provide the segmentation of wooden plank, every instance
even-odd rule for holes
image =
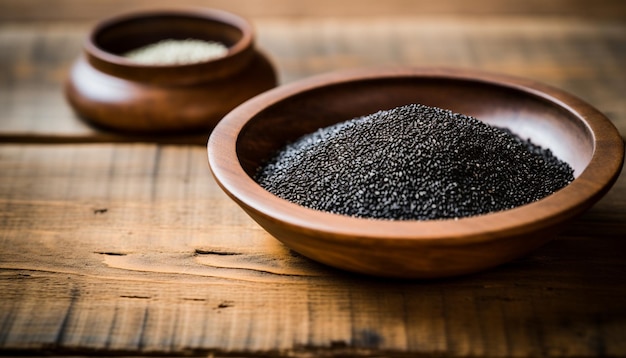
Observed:
[[[267,16],[311,17],[348,16],[387,16],[422,15],[461,14],[465,16],[478,16],[493,15],[504,16],[519,15],[575,17],[606,19],[624,19],[626,15],[626,8],[621,0],[595,0],[592,7],[586,0],[519,1],[513,0],[476,0],[469,2],[462,0],[444,0],[435,2],[426,0],[386,0],[383,7],[380,2],[372,1],[345,0],[340,2],[329,0],[303,1],[277,0],[250,1],[240,0],[178,0],[176,6],[205,6],[223,9],[252,17]],[[48,7],[43,6],[36,0],[0,0],[0,20],[19,20],[23,21],[94,19],[131,9],[141,9],[173,6],[166,0],[92,0],[88,2],[77,0],[55,0],[49,3],[56,11],[47,11]]]
[[[626,43],[623,35],[626,31],[625,24],[584,22],[568,20],[527,18],[498,19],[444,17],[440,18],[314,19],[260,19],[255,22],[258,34],[258,46],[270,55],[278,70],[281,83],[289,83],[308,76],[352,67],[390,65],[467,67],[531,78],[566,90],[588,101],[607,115],[624,135],[626,131],[626,104],[621,95],[626,92],[626,75],[621,64],[626,63]],[[185,137],[128,137],[95,129],[85,124],[75,116],[62,95],[62,84],[72,61],[80,51],[80,45],[90,26],[86,23],[52,23],[40,25],[9,23],[0,25],[0,141],[27,142],[115,142],[151,141],[205,144],[208,133]]]
[[[563,234],[533,254],[490,271],[466,277],[434,281],[393,281],[359,276],[324,267],[288,250],[249,219],[217,186],[207,169],[205,147],[135,144],[31,145],[0,145],[0,350],[5,353],[105,354],[232,355],[268,354],[301,356],[320,355],[412,354],[456,356],[626,356],[626,262],[623,257],[626,233],[626,176],[622,174],[613,190],[589,212],[572,223]]]

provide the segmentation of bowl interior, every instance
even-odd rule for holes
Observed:
[[[211,169],[219,185],[258,223],[272,235],[294,250],[312,259],[347,270],[392,277],[441,277],[473,272],[500,264],[527,253],[545,243],[565,222],[592,206],[614,184],[623,162],[623,142],[615,128],[601,113],[582,101],[557,89],[531,81],[505,76],[450,69],[382,68],[339,72],[315,77],[271,90],[244,103],[232,111],[218,123],[208,142],[208,158]],[[573,167],[577,180],[546,198],[529,204],[503,211],[453,220],[374,220],[347,216],[309,209],[279,198],[255,183],[253,178],[260,166],[286,144],[305,134],[338,122],[411,103],[419,103],[473,116],[492,125],[504,127],[550,150]]]
[[[148,13],[138,16],[117,18],[105,24],[94,33],[92,40],[95,46],[109,53],[120,55],[134,49],[166,39],[176,39],[180,40],[191,38],[201,40],[219,42],[230,48],[243,38],[243,32],[235,23],[231,23],[225,15],[217,14],[162,12],[164,13]]]
[[[530,138],[532,142],[550,150],[559,158],[571,164],[577,178],[590,162],[594,151],[593,134],[584,121],[573,113],[540,96],[516,88],[477,80],[440,77],[388,77],[356,80],[332,84],[299,92],[276,102],[254,115],[246,124],[238,136],[236,147],[238,158],[243,169],[252,178],[259,167],[284,145],[316,129],[353,118],[411,103],[417,103],[444,108],[460,113],[473,116],[491,125],[508,128],[523,138]]]

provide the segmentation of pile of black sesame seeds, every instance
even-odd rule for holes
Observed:
[[[442,109],[416,104],[412,104],[354,119],[321,129],[288,145],[259,170],[255,179],[264,188],[277,196],[309,208],[356,217],[401,220],[425,220],[459,218],[506,210],[538,200],[564,187],[574,179],[572,167],[554,156],[548,149],[544,149],[514,135],[509,131],[488,125],[474,118]]]

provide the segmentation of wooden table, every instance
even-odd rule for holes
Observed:
[[[433,281],[395,281],[359,276],[324,267],[288,250],[247,217],[216,185],[207,167],[204,133],[185,138],[130,137],[95,130],[76,118],[62,96],[61,85],[92,22],[4,22],[0,24],[0,354],[239,356],[404,356],[417,355],[515,357],[626,356],[626,175],[622,174],[608,195],[544,247],[529,256],[488,271],[466,277]],[[399,17],[261,17],[252,19],[258,32],[258,45],[274,59],[282,83],[333,70],[359,66],[389,64],[475,68],[532,78],[566,90],[597,106],[626,136],[626,21],[619,17],[611,19],[549,16],[422,16],[405,14]]]

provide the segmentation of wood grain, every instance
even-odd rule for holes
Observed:
[[[205,147],[206,135],[193,138],[124,136],[94,129],[76,118],[62,96],[61,86],[86,34],[98,18],[129,9],[166,4],[160,1],[92,1],[58,0],[46,6],[35,0],[0,0],[0,355],[51,355],[294,356],[466,356],[563,357],[626,356],[626,241],[626,177],[623,173],[610,193],[555,240],[532,255],[478,275],[442,281],[390,281],[352,275],[321,266],[289,251],[255,224],[219,190],[208,172]],[[411,12],[405,0],[391,0],[382,7],[375,3],[282,1],[229,1],[200,2],[251,16],[258,35],[257,43],[273,60],[283,84],[331,70],[370,65],[395,64],[457,66],[505,73],[538,80],[573,93],[602,110],[626,136],[624,7],[622,0],[598,1],[591,6],[587,1],[410,1]],[[133,144],[129,142],[157,142],[162,144]]]
[[[189,146],[89,144],[81,145],[0,145],[0,243],[0,349],[6,352],[141,354],[288,354],[297,356],[350,354],[444,354],[450,356],[593,356],[626,354],[624,327],[626,320],[626,263],[622,258],[625,247],[626,177],[622,175],[610,194],[551,243],[528,257],[477,275],[441,281],[392,281],[352,275],[321,266],[293,253],[263,231],[220,191],[205,165],[205,148]]]

